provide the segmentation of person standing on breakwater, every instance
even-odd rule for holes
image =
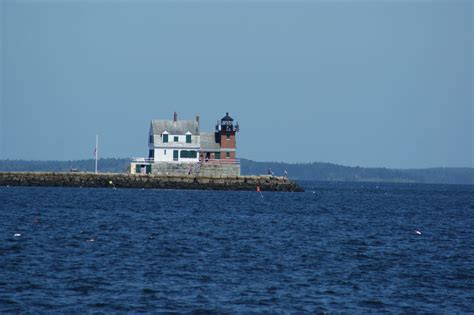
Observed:
[[[271,168],[269,168],[268,172],[268,176],[269,175],[273,177],[274,175],[274,174]]]

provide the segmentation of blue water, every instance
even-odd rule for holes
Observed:
[[[255,192],[50,188],[0,187],[0,313],[165,312],[263,312],[267,313],[306,312],[438,312],[461,313],[474,312],[474,186],[413,185],[397,184],[312,183],[305,182],[306,193],[279,193],[263,192],[263,198]]]

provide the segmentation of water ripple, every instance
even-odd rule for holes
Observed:
[[[0,187],[0,313],[74,313],[91,312],[114,313],[136,312],[251,313],[323,312],[394,313],[433,312],[474,313],[474,248],[473,186],[322,183],[306,182],[306,193],[263,193],[264,198],[254,192],[95,189],[15,187]]]

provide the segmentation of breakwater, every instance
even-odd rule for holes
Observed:
[[[73,173],[45,172],[0,172],[0,186],[30,186],[53,187],[77,187],[116,188],[177,189],[225,190],[256,190],[257,186],[263,191],[274,191],[299,192],[304,190],[298,184],[283,177],[267,176],[240,176],[210,177],[187,175],[172,176],[172,175],[131,174],[117,173]]]

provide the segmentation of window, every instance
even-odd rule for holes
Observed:
[[[226,158],[230,158],[230,152],[226,152]]]
[[[230,140],[230,134],[226,134],[226,140]]]
[[[215,158],[216,160],[220,159],[220,152],[216,152],[215,154]]]
[[[164,155],[168,154],[167,153],[165,148],[164,151]]]
[[[149,158],[152,159],[154,158],[154,150],[152,149],[150,150],[149,151]]]
[[[149,137],[149,143],[152,144],[154,143],[154,137],[155,136],[151,135]]]
[[[179,137],[178,136],[174,136],[174,142],[179,142]]]
[[[168,134],[163,134],[163,143],[168,143]]]
[[[186,143],[191,143],[191,135],[186,135]]]
[[[183,150],[181,151],[180,152],[180,157],[183,158],[197,158],[197,151],[191,151]]]

